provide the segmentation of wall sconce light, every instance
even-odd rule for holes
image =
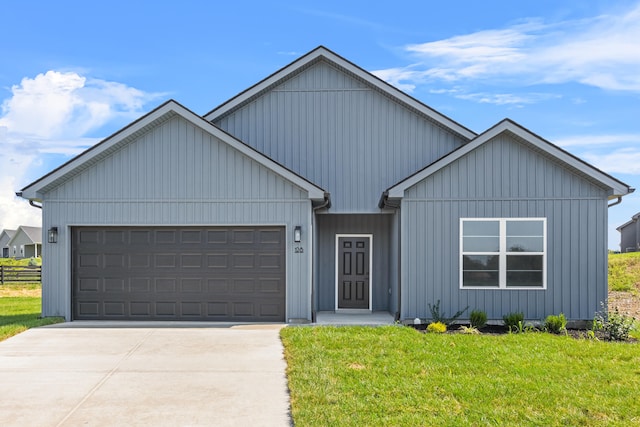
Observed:
[[[51,243],[57,243],[58,233],[58,228],[56,227],[51,227],[48,231],[48,242]]]
[[[301,242],[301,226],[296,226],[294,229],[294,242],[298,243]]]

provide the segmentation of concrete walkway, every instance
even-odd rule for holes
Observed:
[[[290,426],[289,403],[282,346],[278,336],[281,325],[248,325],[228,327],[188,327],[184,324],[149,327],[104,327],[80,326],[76,322],[60,326],[33,329],[0,343],[0,426]]]

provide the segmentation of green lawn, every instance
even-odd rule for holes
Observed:
[[[0,341],[4,340],[31,328],[61,322],[63,318],[40,318],[41,312],[40,284],[5,284],[0,286]]]
[[[609,290],[614,291],[619,291],[637,293],[640,288],[640,252],[631,252],[633,253],[615,254],[609,254],[609,276],[608,280],[609,286]]]
[[[390,326],[385,327],[287,327],[281,331],[287,363],[294,421],[299,426],[376,426],[380,425],[399,426],[525,425],[618,426],[640,425],[640,344],[589,341],[542,333],[503,335],[422,334],[408,327]]]

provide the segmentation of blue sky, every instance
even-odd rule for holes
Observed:
[[[325,46],[478,133],[507,117],[634,187],[640,187],[640,0],[602,1],[569,0],[428,2],[423,0],[393,3],[328,1],[213,2],[188,0],[177,3],[114,0],[100,3],[61,0],[54,2],[4,2],[0,19],[4,40],[0,47],[0,229],[40,223],[40,212],[12,194],[89,146],[99,141],[171,97],[201,115],[316,47]],[[615,229],[640,210],[640,190],[609,210],[609,248],[618,250],[619,234]]]

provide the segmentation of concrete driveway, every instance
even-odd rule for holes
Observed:
[[[0,426],[9,426],[290,426],[289,403],[282,346],[278,336],[281,325],[248,325],[224,327],[202,324],[126,324],[115,327],[106,324],[96,325],[75,322],[30,330],[0,343]]]

